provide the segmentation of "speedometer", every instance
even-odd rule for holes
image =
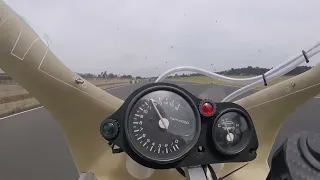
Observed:
[[[163,90],[159,90],[144,92],[140,93],[135,100],[131,103],[131,107],[126,119],[126,135],[129,143],[132,148],[138,155],[147,160],[159,163],[167,163],[172,162],[181,158],[188,153],[188,152],[196,143],[199,137],[201,124],[199,114],[195,105],[184,93],[179,91]]]

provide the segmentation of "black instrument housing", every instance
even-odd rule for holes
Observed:
[[[182,158],[174,162],[161,164],[147,160],[135,153],[133,149],[130,146],[127,139],[125,131],[125,122],[130,110],[130,105],[136,98],[139,93],[149,88],[164,90],[169,90],[176,89],[187,95],[193,102],[193,106],[199,110],[198,104],[199,106],[204,100],[196,97],[182,87],[169,83],[152,83],[143,86],[135,91],[128,97],[120,108],[113,114],[101,123],[100,132],[103,135],[102,128],[105,121],[112,119],[117,120],[119,127],[118,135],[112,140],[108,144],[117,146],[121,149],[114,149],[113,153],[117,153],[125,151],[131,158],[143,166],[155,169],[163,169],[176,168],[200,165],[219,163],[242,162],[246,162],[254,160],[256,157],[256,151],[258,147],[258,140],[254,126],[250,116],[244,108],[237,104],[229,102],[215,103],[215,113],[211,116],[204,116],[199,112],[201,123],[201,130],[200,135],[194,147],[190,149],[188,153]],[[212,136],[212,128],[217,117],[224,111],[231,108],[239,110],[245,116],[251,130],[251,134],[248,138],[248,144],[242,151],[234,155],[224,155],[217,150],[214,144]],[[202,146],[202,151],[197,150]]]

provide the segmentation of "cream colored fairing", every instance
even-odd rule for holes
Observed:
[[[59,122],[64,131],[72,154],[79,172],[87,172],[102,153],[108,150],[107,144],[99,134],[99,125],[101,121],[119,108],[123,101],[109,94],[86,81],[84,84],[76,84],[75,79],[79,77],[59,61],[56,57],[39,38],[39,36],[9,7],[0,0],[0,67],[28,91],[47,109],[51,112],[52,116]]]
[[[79,77],[64,65],[61,62],[47,47],[39,38],[39,36],[10,8],[0,0],[0,67],[35,97],[44,107],[50,111],[52,115],[60,124],[64,132],[71,152],[79,172],[92,172],[97,176],[99,180],[123,180],[134,179],[127,173],[124,162],[126,157],[125,153],[112,155],[106,141],[99,135],[99,126],[101,121],[115,111],[121,106],[122,101],[86,81],[85,84],[76,84],[75,79]],[[254,180],[265,179],[268,169],[266,160],[278,131],[281,125],[289,115],[299,106],[314,96],[320,93],[320,88],[319,86],[320,66],[318,65],[310,71],[259,92],[236,102],[246,108],[252,117],[257,131],[260,145],[257,159],[228,179],[246,180],[250,179]],[[162,170],[164,171],[157,170],[150,179],[185,179],[174,171]],[[242,165],[241,164],[226,164],[224,169],[219,175],[223,175]]]
[[[256,159],[247,166],[230,177],[229,179],[243,180],[248,179],[248,174],[253,179],[265,179],[269,170],[267,163],[267,159],[277,134],[281,126],[291,113],[293,113],[296,109],[307,101],[320,93],[320,64],[309,70],[309,71],[278,84],[240,100],[235,102],[246,108],[253,120],[257,132],[259,143],[259,148],[257,152],[258,155]],[[221,174],[225,174],[233,169],[239,167],[244,164],[226,164]]]

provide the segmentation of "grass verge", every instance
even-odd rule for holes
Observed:
[[[204,84],[208,84],[212,83],[224,86],[231,86],[242,87],[246,85],[240,85],[226,82],[218,80],[205,76],[195,76],[191,77],[180,77],[176,79],[170,79],[174,81],[189,82],[194,82]],[[271,86],[281,82],[285,80],[289,79],[294,76],[284,76],[277,78],[269,82],[268,81],[268,86]],[[230,76],[228,77],[239,78],[245,78],[254,77],[252,76]],[[261,90],[265,88],[267,87],[263,85],[260,85],[255,88],[257,90]],[[317,96],[315,97],[320,98],[320,94]]]
[[[245,85],[243,84],[235,84],[222,81],[207,77],[208,76],[195,76],[191,77],[182,77],[175,79],[171,79],[177,81],[190,82],[194,82],[206,84],[212,83],[216,84],[232,86],[242,87]],[[268,85],[273,85],[288,79],[292,77],[293,76],[283,76],[268,82]],[[228,77],[239,78],[245,78],[254,77],[252,76],[230,76]],[[260,85],[255,89],[260,90],[266,88],[264,85]]]

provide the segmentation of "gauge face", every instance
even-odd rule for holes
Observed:
[[[168,163],[180,159],[193,147],[199,138],[200,130],[200,117],[195,106],[187,101],[181,96],[173,92],[165,90],[158,90],[149,93],[138,99],[132,107],[126,121],[126,134],[131,146],[136,153],[145,159],[159,163]]]
[[[213,139],[216,147],[221,153],[229,155],[233,155],[238,153],[240,152],[245,148],[249,141],[250,135],[250,126],[247,121],[246,117],[240,111],[234,110],[236,111],[227,111],[218,117],[218,118],[214,124],[214,126],[212,130]]]

